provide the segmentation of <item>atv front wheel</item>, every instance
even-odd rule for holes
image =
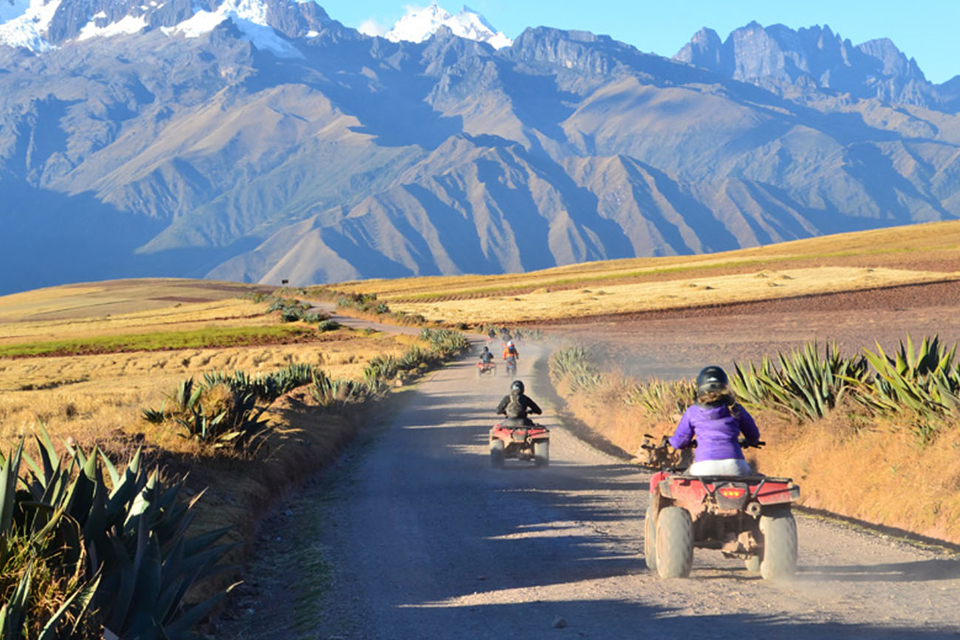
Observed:
[[[492,440],[490,444],[490,459],[492,467],[497,468],[503,468],[505,455],[503,440]]]
[[[789,579],[795,574],[797,562],[797,531],[795,519],[789,509],[779,509],[761,516],[759,524],[760,529],[764,536],[764,549],[763,558],[759,568],[763,579],[772,581]]]
[[[546,467],[549,463],[549,441],[539,441],[533,444],[534,457],[535,467]]]
[[[758,573],[760,570],[762,560],[760,556],[751,556],[750,558],[745,560],[745,566],[747,571],[751,573]]]
[[[644,551],[645,561],[648,569],[652,571],[657,571],[656,546],[657,529],[654,512],[652,503],[647,509],[645,517],[644,546]]]
[[[656,564],[658,573],[663,579],[687,577],[691,573],[693,558],[693,527],[690,514],[686,509],[671,506],[663,508],[660,512],[657,520],[656,547]]]

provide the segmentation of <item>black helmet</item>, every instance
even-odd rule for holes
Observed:
[[[512,392],[524,393],[525,388],[523,382],[519,380],[514,380],[511,384],[510,388]]]
[[[697,389],[698,395],[716,391],[721,391],[727,388],[728,384],[728,377],[724,370],[718,366],[708,366],[701,370],[696,379]]]
[[[488,346],[484,346],[483,351],[485,352],[489,352],[489,348]]]

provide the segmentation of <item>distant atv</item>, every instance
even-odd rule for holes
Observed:
[[[650,481],[650,501],[645,520],[644,550],[647,566],[664,578],[687,577],[691,572],[694,547],[719,550],[726,556],[743,559],[749,572],[759,571],[764,580],[786,580],[795,573],[797,562],[797,528],[791,509],[791,504],[799,499],[800,488],[787,478],[774,478],[761,475],[743,476],[690,476],[676,469],[665,469],[654,474]]]
[[[495,377],[496,368],[496,364],[493,362],[486,363],[484,362],[477,362],[477,378],[488,377]]]
[[[491,464],[495,468],[503,468],[504,460],[508,458],[528,461],[532,460],[537,467],[546,467],[549,463],[549,430],[541,425],[524,426],[521,420],[505,419],[492,427],[489,434]]]

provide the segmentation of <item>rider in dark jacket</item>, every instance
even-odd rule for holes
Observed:
[[[487,364],[491,363],[495,360],[492,352],[490,352],[489,348],[485,346],[482,353],[480,355],[480,362]]]
[[[534,401],[524,394],[525,388],[523,382],[519,380],[514,380],[511,385],[511,392],[502,399],[497,408],[496,413],[499,415],[505,415],[509,419],[519,421],[525,426],[534,426],[533,421],[528,418],[528,414],[533,414],[538,415],[542,414],[542,410]]]

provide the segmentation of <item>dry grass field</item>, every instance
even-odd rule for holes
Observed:
[[[281,323],[276,314],[266,314],[267,303],[238,297],[258,289],[246,285],[165,280],[159,281],[123,281],[53,288],[0,298],[0,348],[68,339],[86,340],[149,332],[160,337],[201,330],[214,333],[241,327],[282,329],[296,324],[308,338],[294,344],[257,344],[236,347],[117,351],[76,356],[0,357],[0,439],[8,442],[42,422],[55,435],[89,443],[142,434],[146,441],[165,450],[189,452],[197,448],[194,442],[180,438],[171,427],[150,425],[141,418],[142,408],[159,408],[182,379],[218,370],[268,374],[294,363],[320,365],[331,377],[360,378],[366,361],[377,355],[402,353],[414,339],[408,337],[340,330],[321,334],[303,323]]]
[[[484,276],[432,277],[347,283],[334,287],[352,293],[374,293],[394,309],[448,322],[533,322],[613,314],[803,296],[829,292],[850,291],[960,278],[960,220],[810,239],[719,254],[621,260],[582,264],[523,274]]]

